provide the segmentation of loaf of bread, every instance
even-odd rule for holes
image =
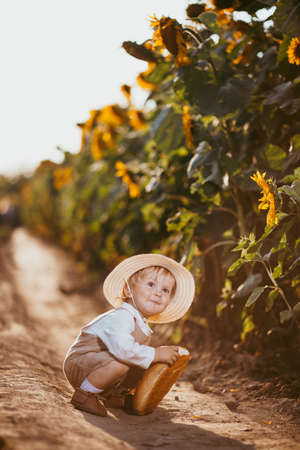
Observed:
[[[179,347],[179,356],[175,363],[170,366],[165,363],[156,363],[146,370],[142,378],[139,382],[137,386],[133,400],[133,409],[135,414],[142,415],[151,413],[171,388],[183,371],[190,360],[190,354],[186,348]]]

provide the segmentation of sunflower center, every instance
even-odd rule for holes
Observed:
[[[295,49],[294,53],[297,58],[300,58],[300,45],[299,43]]]

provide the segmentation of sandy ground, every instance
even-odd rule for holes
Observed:
[[[247,395],[244,402],[237,404],[232,393],[232,402],[218,392],[218,380],[212,380],[215,389],[204,393],[197,392],[185,376],[176,384],[153,413],[143,417],[128,415],[120,410],[110,410],[108,418],[97,417],[74,409],[70,403],[72,391],[61,371],[62,360],[67,349],[77,334],[80,327],[96,315],[108,308],[99,291],[89,294],[83,277],[77,264],[60,249],[37,239],[23,229],[16,229],[9,243],[1,250],[0,293],[0,376],[0,449],[32,450],[53,449],[146,449],[150,448],[187,449],[300,449],[300,420],[291,417],[282,406],[282,399],[252,399]],[[191,363],[197,368],[195,356]]]

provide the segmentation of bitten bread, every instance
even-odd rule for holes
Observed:
[[[165,363],[157,363],[151,366],[144,374],[137,387],[133,400],[133,409],[136,414],[143,415],[151,413],[167,393],[184,370],[190,359],[190,354],[186,348],[179,347],[179,356],[176,362],[170,366]]]

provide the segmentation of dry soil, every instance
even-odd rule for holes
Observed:
[[[80,266],[61,249],[34,237],[20,227],[14,231],[8,243],[1,249],[0,294],[0,367],[1,371],[0,388],[0,449],[28,450],[69,449],[77,450],[110,449],[234,449],[300,449],[300,421],[296,413],[300,407],[299,402],[285,399],[251,397],[248,390],[243,398],[243,385],[231,385],[229,380],[224,389],[224,382],[213,376],[204,380],[198,380],[197,392],[188,377],[183,377],[171,390],[152,414],[143,417],[128,415],[120,410],[110,410],[108,417],[104,418],[75,410],[70,403],[72,389],[64,378],[61,367],[65,352],[77,334],[80,327],[96,315],[108,309],[99,289],[90,290]],[[191,364],[194,380],[197,367],[197,355],[195,352]],[[291,405],[295,414],[288,414]],[[238,402],[234,392],[239,392]]]

